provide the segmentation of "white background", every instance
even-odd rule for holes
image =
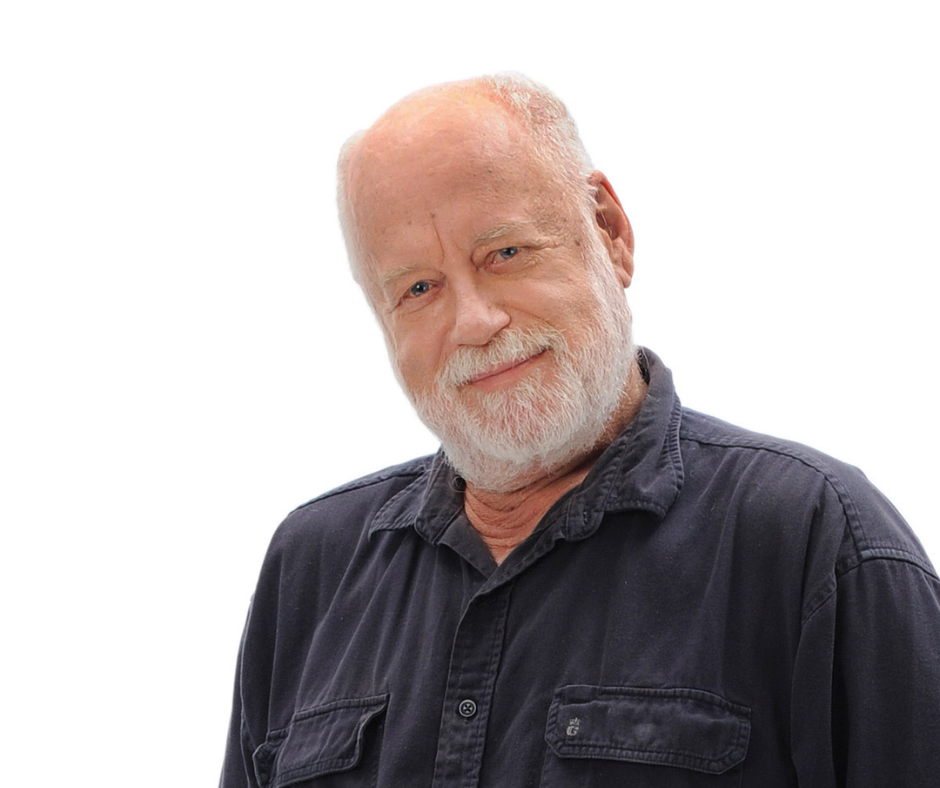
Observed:
[[[861,466],[915,526],[936,564],[940,559],[940,528],[936,513],[938,278],[940,31],[930,2],[737,2],[540,4],[537,12],[509,2],[349,4],[212,2],[24,2],[0,10],[0,330],[3,380],[0,443],[2,554],[4,784],[53,784],[88,778],[101,785],[212,785],[222,756],[238,637],[263,553],[273,528],[291,508],[345,480],[436,448],[393,383],[379,334],[347,272],[333,201],[335,156],[342,141],[405,93],[429,83],[498,70],[521,70],[549,85],[569,104],[594,159],[616,187],[635,228],[637,274],[629,294],[639,339],[672,366],[683,403],[749,427],[799,440]]]

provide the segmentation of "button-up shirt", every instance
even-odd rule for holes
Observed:
[[[649,389],[638,416],[596,462],[585,480],[555,503],[531,534],[498,567],[464,513],[462,484],[441,454],[382,471],[319,497],[290,514],[273,538],[250,609],[239,658],[233,717],[221,785],[284,788],[291,785],[462,788],[673,786],[752,787],[929,786],[940,779],[940,581],[909,526],[857,470],[800,445],[754,434],[681,407],[669,372],[651,352],[641,352]]]

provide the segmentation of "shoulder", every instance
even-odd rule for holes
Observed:
[[[316,497],[292,511],[275,530],[264,558],[253,597],[247,632],[252,643],[261,644],[308,631],[310,622],[322,615],[346,577],[357,574],[357,562],[371,554],[369,539],[370,526],[374,517],[390,499],[405,492],[410,485],[424,483],[422,478],[430,467],[432,458],[425,457],[379,471],[348,483]]]
[[[312,499],[293,510],[285,522],[304,520],[310,515],[314,515],[319,511],[358,506],[367,503],[386,500],[402,488],[428,472],[435,456],[429,455],[386,468],[342,485]]]
[[[260,585],[283,586],[308,583],[315,577],[320,583],[335,579],[343,572],[358,550],[367,545],[371,523],[390,500],[405,492],[410,486],[422,484],[434,458],[429,456],[393,466],[352,481],[318,496],[291,511],[274,532],[262,566]]]
[[[898,511],[859,469],[803,444],[750,431],[689,409],[684,409],[679,434],[686,474],[714,475],[726,486],[736,490],[752,512],[765,512],[799,531],[798,522],[827,533],[805,533],[805,537],[835,541],[837,571],[847,571],[862,562],[878,558],[909,561],[928,571],[933,570],[919,541]]]
[[[842,489],[846,484],[859,485],[864,489],[873,489],[859,469],[803,444],[752,431],[684,407],[678,436],[683,445],[684,455],[697,459],[699,451],[707,459],[725,462],[735,460],[760,472],[775,474],[786,472],[784,480],[800,485],[812,479]]]
[[[295,548],[298,542],[314,538],[336,536],[358,540],[362,531],[366,530],[377,512],[394,496],[427,474],[433,461],[433,454],[392,466],[344,484],[312,499],[293,510],[279,526],[272,540],[272,549],[288,542]]]

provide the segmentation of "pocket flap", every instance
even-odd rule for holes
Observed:
[[[708,692],[684,688],[660,689],[637,687],[607,687],[573,685],[557,689],[550,709],[545,741],[560,758],[596,758],[676,766],[713,774],[720,774],[739,764],[745,757],[750,731],[750,710]]]
[[[325,774],[345,771],[354,767],[361,758],[363,732],[368,722],[384,711],[387,704],[388,694],[362,698],[340,700],[297,712],[286,731],[280,733],[280,742],[275,744],[276,750],[269,743],[258,750],[269,748],[267,752],[255,753],[255,767],[262,785],[266,783],[261,777],[273,777],[270,788],[281,788],[299,781],[312,779]]]

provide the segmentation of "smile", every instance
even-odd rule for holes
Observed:
[[[514,381],[528,372],[530,365],[543,356],[546,351],[542,350],[534,355],[526,358],[505,362],[476,375],[467,381],[467,385],[472,385],[485,389],[494,388]]]

